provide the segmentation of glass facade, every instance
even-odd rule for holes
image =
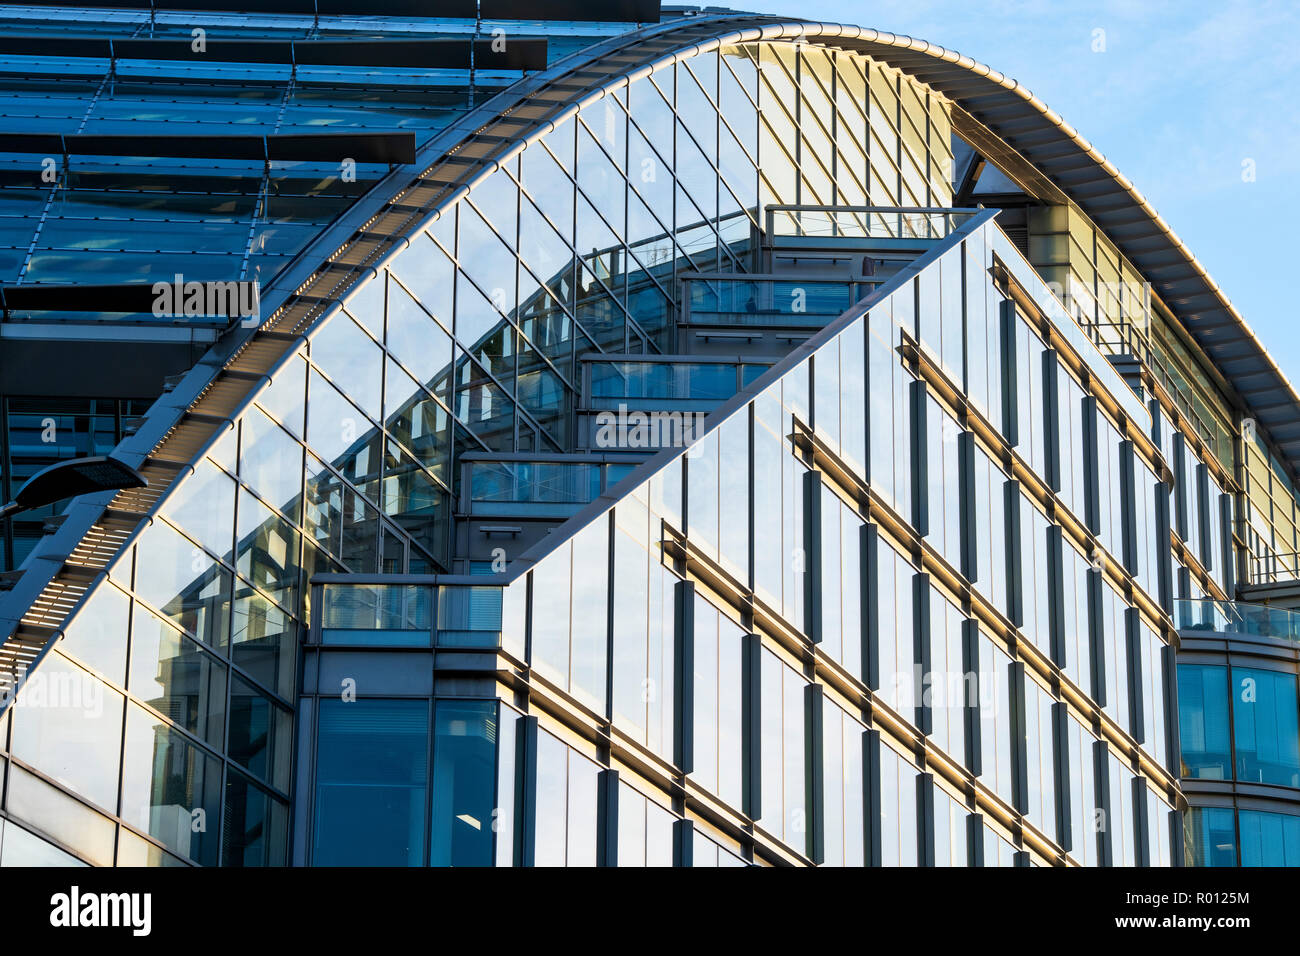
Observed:
[[[1193,804],[1194,826],[1188,826],[1188,865],[1219,866],[1294,866],[1299,817],[1294,808],[1295,795],[1300,786],[1300,687],[1290,645],[1267,657],[1264,647],[1239,645],[1240,651],[1212,654],[1191,643],[1192,649],[1177,667],[1183,783]],[[1219,635],[1240,641],[1227,622],[1216,625]]]
[[[623,842],[622,797],[611,801],[602,774],[631,774],[632,760],[669,759],[689,791],[685,821],[700,826],[752,820],[755,834],[739,847],[743,859],[898,865],[966,863],[975,858],[967,835],[988,828],[1022,852],[1046,861],[1125,865],[1170,858],[1177,794],[1165,710],[1169,623],[1125,562],[1103,559],[1084,587],[1081,691],[1099,710],[1081,712],[1073,695],[1056,695],[1051,681],[1067,680],[1064,631],[1052,623],[1065,599],[1058,557],[1067,534],[1078,548],[1082,515],[1069,525],[1048,519],[1030,471],[1006,481],[1017,507],[988,529],[991,554],[1023,553],[1001,577],[1013,624],[981,590],[978,560],[966,557],[970,577],[953,568],[978,527],[973,499],[943,496],[974,470],[974,448],[1003,459],[1011,445],[1003,432],[980,421],[963,430],[949,404],[954,384],[917,327],[912,303],[925,287],[918,277],[865,314],[838,320],[810,356],[780,362],[689,451],[666,450],[613,506],[573,518],[567,540],[537,548],[505,593],[522,592],[522,607],[501,619],[502,646],[522,647],[542,692],[587,721],[607,721],[619,744],[608,759],[560,739],[538,716],[536,777],[522,779],[539,831],[516,828],[533,862],[588,863],[604,860],[599,821],[615,816]],[[817,395],[838,395],[841,374],[870,379],[872,342],[897,342],[890,358],[909,372],[897,378],[914,413],[901,441],[914,450],[906,475],[909,515],[870,494],[874,461],[862,418],[819,417]],[[1032,290],[1032,272],[990,220],[968,224],[922,259],[924,271],[963,261],[972,245]],[[1116,554],[1130,553],[1137,516],[1131,468],[1122,468],[1113,500]],[[955,778],[922,771],[906,754],[912,740],[953,762]],[[1005,793],[1023,822],[1018,838],[1003,832],[989,811]],[[951,803],[948,787],[976,793],[975,825]],[[1150,445],[1115,438],[1116,458],[1153,454]],[[959,330],[969,296],[955,296],[942,324]],[[1030,378],[1015,401],[1043,414],[1034,390],[1048,385]],[[1004,299],[1051,331],[1048,318],[1006,289]],[[744,529],[773,521],[766,548],[751,547]],[[637,791],[634,831],[640,832],[653,796]],[[1054,418],[1042,415],[1043,446],[1060,439]],[[1085,729],[1098,718],[1109,728],[1105,746]],[[1098,489],[1102,462],[1086,465],[1084,480]],[[839,454],[844,447],[865,459],[858,471]],[[1059,334],[1052,343],[1064,353],[1074,347]],[[609,655],[606,619],[616,621]],[[670,671],[673,691],[656,691]],[[1126,754],[1114,740],[1135,740]],[[876,718],[859,719],[870,702]]]
[[[318,66],[284,76],[276,65],[127,61],[111,94],[72,108],[102,64],[68,74],[50,133],[156,131],[157,102],[211,124],[271,137],[311,130],[414,133],[418,170],[216,159],[183,164],[196,198],[179,219],[209,238],[162,255],[167,268],[262,281],[275,310],[222,355],[191,408],[165,429],[166,395],[137,427],[158,437],[150,497],[110,505],[111,547],[96,565],[68,562],[78,590],[22,616],[27,633],[58,635],[5,718],[2,864],[67,858],[93,864],[515,866],[895,866],[1300,864],[1300,832],[1281,804],[1300,784],[1296,671],[1267,658],[1174,657],[1197,628],[1214,631],[1250,557],[1295,550],[1293,486],[1266,438],[1237,448],[1223,400],[1129,258],[1074,204],[1035,207],[1026,248],[996,209],[960,206],[952,100],[868,51],[812,43],[768,19],[719,16],[651,26],[526,24],[525,39],[547,39],[545,58],[524,69]],[[11,189],[12,284],[51,282],[86,259],[114,277],[132,277],[156,209],[187,206],[88,163],[44,197]],[[46,407],[5,397],[4,480],[10,492],[39,463],[131,444],[127,399],[78,406],[49,455],[36,447]],[[58,241],[104,204],[130,239],[80,251]],[[296,259],[321,233],[341,241],[305,282]],[[415,21],[419,37],[466,40],[482,23]],[[7,568],[19,563],[40,513],[6,531]],[[1140,383],[1112,358],[1132,341],[1150,342]],[[1198,781],[1271,788],[1191,802]],[[503,95],[463,140],[448,131],[497,92]],[[329,28],[284,41],[352,36]]]

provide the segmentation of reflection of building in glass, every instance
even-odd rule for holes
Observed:
[[[83,427],[149,476],[149,489],[72,502],[44,528],[12,528],[32,552],[0,598],[6,669],[66,674],[97,689],[105,707],[12,707],[6,715],[3,864],[45,859],[100,864],[1141,865],[1294,861],[1300,852],[1295,645],[1284,608],[1297,575],[1294,484],[1299,403],[1239,318],[1134,192],[1018,86],[946,51],[872,31],[746,15],[680,15],[637,2],[628,22],[567,25],[529,19],[509,0],[480,0],[483,21],[214,16],[224,27],[221,62],[179,57],[165,39],[190,28],[181,14],[110,13],[125,40],[108,55],[119,79],[91,104],[73,82],[68,134],[112,131],[118,151],[143,150],[157,100],[181,115],[201,84],[215,124],[256,129],[258,163],[189,142],[184,175],[223,177],[185,199],[128,155],[113,177],[71,149],[78,202],[119,207],[121,238],[88,259],[113,287],[114,311],[90,311],[55,266],[80,254],[60,248],[21,260],[3,280],[6,331],[93,355],[112,344],[81,330],[96,325],[147,343],[154,381],[132,382],[109,426]],[[130,285],[165,268],[261,282],[261,325],[206,321],[165,328],[133,311]],[[45,195],[56,236],[89,227],[64,194],[23,185],[30,159],[11,141],[8,230],[30,246]],[[104,79],[103,49],[58,13],[0,15],[67,35],[58,63]],[[515,51],[494,62],[473,38],[497,21],[510,21]],[[24,420],[6,431],[6,480],[21,478],[22,439],[41,423]],[[0,85],[22,102],[33,58],[0,59]],[[243,42],[283,40],[286,64],[240,61]],[[138,266],[148,242],[176,244],[175,256]],[[138,420],[122,421],[129,399],[160,395]],[[373,158],[349,180],[341,149]],[[349,139],[293,139],[320,126]]]

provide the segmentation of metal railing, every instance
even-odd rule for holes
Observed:
[[[1231,437],[1211,426],[1195,405],[1194,400],[1175,372],[1171,370],[1160,351],[1152,345],[1144,328],[1124,317],[1118,321],[1099,320],[1090,316],[1085,309],[1079,308],[1077,297],[1067,293],[1064,303],[1080,326],[1102,353],[1116,355],[1129,354],[1154,372],[1161,385],[1173,396],[1183,414],[1205,444],[1211,448],[1222,463],[1225,455],[1224,443],[1231,443]],[[1230,448],[1225,452],[1230,457]]]
[[[1268,606],[1208,599],[1174,600],[1174,621],[1179,631],[1201,631],[1271,637],[1300,643],[1300,612]]]
[[[602,492],[616,484],[635,466],[636,462],[519,460],[488,460],[467,462],[468,513],[475,516],[506,516],[567,517],[598,497]]]
[[[981,210],[930,207],[837,206],[815,205],[769,205],[765,211],[765,229],[769,242],[778,237],[856,239],[914,239],[941,240]]]
[[[689,274],[682,276],[681,324],[820,328],[839,316],[882,284],[884,277],[853,280],[729,273],[725,274]]]
[[[1248,580],[1252,584],[1276,583],[1290,581],[1300,581],[1300,552],[1267,552],[1263,554],[1248,554]]]
[[[601,407],[609,403],[625,403],[630,407],[664,408],[679,405],[711,407],[729,398],[771,367],[766,363],[684,361],[672,362],[603,357],[598,359],[583,359],[590,376],[586,393],[592,407]]]
[[[482,586],[418,584],[328,583],[322,586],[320,620],[314,631],[320,644],[328,646],[367,647],[459,647],[496,648],[501,644],[503,590],[500,586]]]

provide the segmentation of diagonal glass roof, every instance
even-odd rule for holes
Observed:
[[[409,134],[416,149],[529,71],[389,65],[383,47],[435,42],[435,55],[469,56],[470,42],[490,43],[494,24],[462,19],[310,16],[96,10],[94,17],[66,8],[0,7],[0,71],[0,285],[143,282],[180,273],[190,279],[270,282],[327,225],[344,213],[388,173],[391,164],[326,158],[317,161],[207,156],[167,159],[147,155],[153,137]],[[511,43],[531,42],[542,53],[539,68],[632,25],[624,23],[589,24],[501,21]],[[217,58],[180,58],[172,48],[156,58],[141,58],[153,41],[172,44],[190,39],[198,15]],[[51,136],[126,136],[114,155],[84,155],[68,146],[50,149]],[[344,44],[331,44],[322,56],[320,44],[346,37],[377,45],[363,63],[329,63]],[[24,35],[41,40],[35,55],[23,50]],[[109,41],[120,45],[121,55],[105,56]],[[473,55],[482,61],[487,51],[480,44]],[[269,61],[288,50],[284,63]]]

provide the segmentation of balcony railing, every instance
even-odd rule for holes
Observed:
[[[458,647],[491,648],[501,646],[503,589],[499,586],[476,586],[419,584],[366,584],[329,583],[323,585],[318,640],[322,645],[357,647]]]
[[[1300,582],[1300,552],[1278,552],[1266,551],[1264,554],[1248,554],[1248,579],[1251,584],[1273,584],[1287,582]]]
[[[469,513],[476,516],[528,516],[554,518],[570,516],[623,478],[637,462],[516,460],[489,460],[468,462]]]
[[[856,280],[803,278],[791,275],[763,276],[740,274],[689,274],[683,276],[682,317],[683,324],[821,328],[873,291],[885,277]]]
[[[770,242],[782,237],[792,238],[877,239],[889,240],[912,239],[939,240],[946,238],[957,228],[981,210],[975,209],[955,209],[931,207],[830,206],[812,205],[773,205],[766,208],[766,233]]]
[[[771,367],[765,363],[629,360],[600,358],[583,361],[590,369],[589,395],[592,408],[624,404],[629,408],[665,409],[669,408],[710,409],[735,394]]]
[[[1190,600],[1175,600],[1174,605],[1174,621],[1180,631],[1201,631],[1269,637],[1300,643],[1300,612],[1270,606],[1202,599]]]

